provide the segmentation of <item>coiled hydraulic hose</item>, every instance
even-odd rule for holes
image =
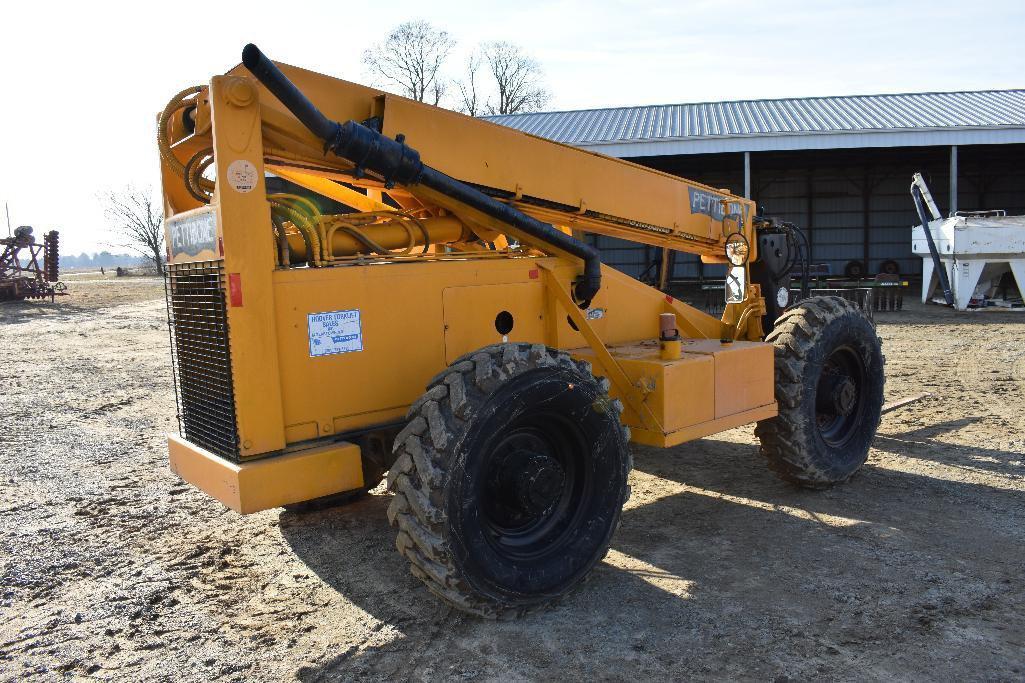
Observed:
[[[203,177],[203,173],[214,163],[213,148],[208,147],[194,154],[185,164],[183,177],[187,191],[197,200],[209,205],[212,198],[212,185],[209,189],[203,185],[204,181],[209,184],[209,180]]]
[[[283,203],[301,206],[308,212],[308,217],[317,221],[321,216],[321,212],[318,206],[310,199],[304,196],[286,193],[277,193],[269,195],[269,199]]]
[[[204,86],[192,86],[177,93],[167,104],[158,118],[157,135],[158,150],[161,158],[174,173],[185,181],[186,187],[190,193],[200,201],[209,202],[208,196],[212,195],[214,188],[214,182],[202,177],[201,173],[212,161],[203,165],[198,176],[194,179],[195,187],[190,184],[190,177],[186,172],[186,166],[176,156],[171,148],[168,132],[168,125],[173,115],[178,111],[192,105],[197,100],[194,96],[206,90]],[[189,162],[194,163],[191,158]]]
[[[283,194],[272,194],[267,197],[271,205],[272,215],[290,222],[299,230],[308,246],[307,257],[309,263],[314,266],[320,266],[323,262],[321,256],[322,252],[318,229],[321,214],[318,207],[311,200],[297,195]]]

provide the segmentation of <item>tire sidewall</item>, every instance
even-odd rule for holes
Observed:
[[[884,381],[883,358],[872,323],[860,312],[848,311],[828,322],[819,332],[818,338],[807,358],[804,370],[803,391],[808,398],[803,403],[804,417],[810,433],[806,435],[818,467],[827,471],[831,480],[843,480],[854,474],[866,461],[870,447],[880,420]],[[863,413],[848,440],[840,448],[827,444],[819,430],[816,418],[816,395],[825,362],[835,350],[845,346],[855,350],[865,367],[865,381],[862,391],[867,393],[862,397]]]
[[[472,417],[453,447],[455,463],[444,495],[453,560],[462,574],[477,591],[505,604],[533,604],[557,597],[577,582],[600,560],[618,523],[626,489],[627,452],[617,413],[595,380],[561,366],[528,370],[510,379],[489,395]],[[585,458],[584,485],[593,487],[589,503],[576,514],[570,540],[562,552],[526,562],[503,557],[488,541],[482,518],[482,487],[487,449],[500,437],[502,426],[512,424],[532,411],[547,411],[577,423],[586,442],[595,446]]]

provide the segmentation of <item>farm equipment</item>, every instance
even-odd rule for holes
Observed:
[[[49,297],[53,301],[55,297],[66,293],[64,284],[59,282],[59,236],[57,231],[51,231],[45,234],[42,243],[36,242],[31,226],[20,226],[14,230],[13,235],[7,238],[0,238],[0,246],[3,250],[0,254],[0,301],[7,300],[40,299]]]
[[[817,489],[847,480],[864,463],[883,405],[883,357],[873,324],[850,303],[836,297],[811,298],[785,312],[792,262],[786,228],[755,215],[755,203],[728,192],[271,60],[250,44],[240,65],[174,97],[158,119],[168,255],[167,293],[181,434],[168,437],[170,465],[180,476],[240,513],[347,503],[386,479],[397,548],[427,588],[454,607],[485,617],[519,613],[565,594],[605,555],[629,493],[630,443],[667,447],[754,422],[768,465],[787,481]],[[599,252],[573,236],[588,231],[690,253],[728,267],[725,311],[717,319],[602,264]],[[267,193],[267,175],[288,180],[295,191]]]
[[[917,172],[912,178],[911,193],[920,222],[912,231],[912,251],[923,258],[922,303],[932,301],[938,289],[943,303],[960,311],[991,306],[1022,309],[1022,294],[1025,289],[1025,216],[1008,216],[1004,210],[958,211],[947,218],[943,218],[922,175]]]

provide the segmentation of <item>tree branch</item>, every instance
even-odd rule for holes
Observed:
[[[383,81],[385,85],[397,86],[401,94],[412,99],[423,102],[430,96],[436,106],[445,92],[445,84],[440,76],[440,72],[455,43],[447,32],[436,28],[426,21],[418,20],[403,23],[391,31],[385,40],[366,50],[363,55],[363,62],[374,77]]]
[[[165,244],[164,239],[162,210],[154,203],[152,189],[139,189],[129,186],[122,190],[108,192],[103,198],[105,202],[105,215],[109,222],[109,230],[123,242],[120,246],[131,249],[143,256],[153,264],[159,274],[163,274]]]

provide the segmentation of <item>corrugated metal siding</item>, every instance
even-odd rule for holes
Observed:
[[[916,148],[952,144],[984,147],[1025,142],[1025,89],[930,93],[699,103],[540,113],[493,117],[489,120],[535,135],[628,158],[714,186],[743,192],[740,160],[731,172],[691,166],[672,168],[684,155],[752,151],[755,198],[767,213],[805,228],[812,243],[812,262],[828,264],[834,273],[841,273],[849,260],[867,260],[868,272],[875,273],[884,260],[897,260],[903,274],[920,274],[922,260],[910,253],[910,226],[917,222],[908,193],[910,173],[924,168],[919,161],[892,155],[849,167],[831,159],[831,152],[809,151],[846,148]],[[960,208],[1006,208],[1012,213],[1025,213],[1025,181],[1019,160],[998,174],[989,169],[988,150],[970,175],[964,163],[958,201]],[[655,254],[644,246],[604,237],[596,240],[606,262],[636,277],[652,264]],[[673,275],[674,279],[721,278],[723,268],[702,267],[695,255],[677,254]],[[806,150],[799,166],[774,170],[760,168],[761,150]],[[932,190],[941,206],[947,207],[945,161],[933,162]],[[867,219],[861,182],[865,172],[872,177]]]
[[[850,260],[866,261],[869,274],[878,272],[884,260],[897,260],[902,274],[914,276],[921,273],[921,259],[911,253],[911,226],[918,223],[908,189],[912,172],[923,171],[943,212],[949,209],[949,148],[928,149],[880,149],[849,153],[791,152],[752,156],[752,194],[765,214],[794,223],[804,229],[812,244],[812,262],[828,265],[833,273],[840,274]],[[963,209],[1005,208],[1010,214],[1025,214],[1025,145],[960,147],[959,207]],[[739,155],[632,157],[637,162],[716,187],[740,191],[743,185],[743,158]],[[700,268],[695,257],[679,254],[673,274],[675,279],[722,278],[722,273],[709,267]],[[633,252],[633,258],[642,258],[643,252]],[[868,189],[866,218],[866,181]],[[630,246],[620,243],[617,249]]]
[[[816,264],[827,264],[833,274],[842,274],[845,266],[851,260],[865,260],[865,226],[864,201],[861,184],[850,178],[861,176],[860,169],[840,168],[815,168],[809,181],[807,169],[778,170],[771,173],[771,179],[756,198],[769,214],[794,223],[803,228],[811,241],[811,261]],[[899,262],[902,274],[910,275],[921,273],[921,262],[910,253],[910,227],[913,222],[914,211],[908,192],[910,173],[897,173],[885,180],[874,179],[869,201],[868,230],[868,269],[871,274],[877,272],[883,260],[893,259]],[[809,187],[813,196],[809,212]]]
[[[713,102],[522,114],[488,117],[493,122],[563,143],[581,145],[646,140],[652,141],[682,138],[782,135],[923,129],[1025,127],[1025,89],[969,92],[932,93]]]

